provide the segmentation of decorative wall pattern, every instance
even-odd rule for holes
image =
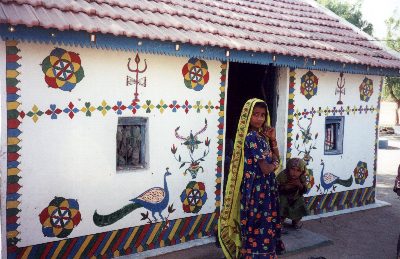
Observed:
[[[198,91],[202,90],[205,85],[209,80],[209,76],[208,67],[207,63],[203,60],[196,58],[193,57],[188,60],[188,62],[183,66],[182,70],[182,74],[184,78],[184,83],[187,88],[192,89],[196,91]]]
[[[45,237],[53,237],[64,238],[68,236],[76,226],[80,223],[81,219],[81,214],[79,210],[79,205],[77,200],[71,199],[66,199],[62,197],[55,197],[49,204],[46,208],[43,209],[39,216],[40,222],[42,225],[42,231]]]
[[[142,219],[148,221],[146,225],[67,239],[63,240],[23,247],[16,246],[18,240],[17,222],[19,209],[15,207],[15,231],[7,234],[8,242],[8,254],[9,258],[20,257],[66,257],[71,258],[94,257],[113,257],[180,243],[214,233],[219,211],[221,186],[224,114],[225,86],[227,63],[223,61],[221,65],[220,98],[217,104],[213,101],[202,101],[175,100],[169,101],[139,100],[126,103],[119,101],[108,102],[104,99],[100,104],[92,101],[70,100],[64,106],[57,103],[51,103],[47,105],[33,103],[30,109],[21,110],[16,108],[21,104],[10,101],[20,98],[16,94],[19,89],[15,87],[13,94],[8,96],[9,119],[15,115],[16,121],[9,120],[9,124],[16,129],[24,118],[28,122],[40,123],[43,119],[56,120],[67,116],[72,119],[91,117],[97,113],[106,116],[110,112],[114,115],[121,115],[131,111],[133,115],[139,110],[149,113],[153,113],[158,110],[162,114],[181,111],[187,114],[191,111],[198,113],[204,112],[209,113],[218,111],[218,137],[215,188],[215,212],[211,213],[173,220],[168,219],[170,214],[174,212],[173,204],[169,204],[162,212],[155,211],[155,219],[164,218],[165,221],[155,222],[153,211],[149,210],[141,213]],[[61,238],[69,236],[74,231],[80,231],[81,220],[79,207],[77,203],[68,207],[61,206],[59,199],[69,203],[67,198],[56,198],[57,201],[52,201],[49,206],[43,209],[40,215],[44,235]],[[7,224],[13,220],[8,200],[19,198],[18,190],[22,186],[14,185],[7,191]],[[193,209],[193,213],[204,208],[208,196],[213,196],[210,192],[206,193],[198,183],[199,191],[204,191],[200,197],[202,204]],[[9,172],[15,173],[16,177],[8,177],[8,186],[14,180],[18,181],[19,177],[18,161],[13,164],[9,164]],[[8,142],[18,144],[19,130],[12,132],[8,130]],[[60,231],[50,223],[53,218],[55,225],[67,225],[72,221],[73,227],[67,231]],[[11,147],[9,143],[9,159],[16,158],[10,152],[14,148],[18,151],[20,147]],[[150,197],[157,198],[153,195],[145,195],[149,190],[138,196],[143,199]],[[65,217],[73,208],[73,217],[69,219]],[[11,93],[11,88],[7,87],[7,93]],[[7,62],[7,69],[13,65]],[[13,233],[16,238],[10,242]],[[211,143],[208,138],[203,143]],[[7,225],[7,230],[11,229],[11,225]],[[50,205],[57,203],[60,207]],[[14,76],[15,84],[19,83]],[[130,208],[124,207],[125,212]],[[8,191],[15,191],[16,195]],[[16,137],[12,138],[14,132]],[[14,169],[10,167],[16,165]],[[18,202],[14,203],[18,206]]]
[[[225,104],[224,106],[225,100],[225,93],[227,66],[227,62],[223,61],[221,65],[220,88],[219,114],[218,125],[218,143],[217,150],[216,179],[215,193],[216,197],[215,206],[215,211],[218,217],[219,217],[221,197],[221,192],[222,168],[223,160],[222,156],[223,152],[224,130],[224,122]]]
[[[368,102],[370,98],[373,93],[373,81],[370,79],[366,77],[365,77],[363,81],[360,85],[359,87],[360,95],[360,100],[367,102]]]
[[[200,182],[192,181],[190,181],[182,192],[180,196],[180,197],[182,204],[183,211],[187,213],[198,213],[206,202],[207,198],[207,194],[206,192],[204,183]]]
[[[295,79],[296,73],[294,68],[290,68],[289,73],[289,89],[288,104],[288,108],[287,137],[287,147],[286,160],[288,160],[291,158],[292,146],[292,140],[293,140],[292,136],[294,117],[294,110],[295,106],[294,99],[295,83]]]
[[[377,186],[376,185],[376,181],[377,165],[377,159],[378,145],[379,123],[379,115],[382,92],[383,82],[383,77],[381,77],[379,85],[379,92],[378,99],[377,110],[375,124],[375,137],[374,156],[374,163],[373,172],[374,176],[373,187]]]
[[[138,88],[139,86],[144,87],[146,87],[146,77],[140,78],[139,79],[139,74],[140,74],[144,73],[147,69],[147,63],[145,58],[144,61],[144,67],[141,69],[139,69],[140,58],[138,53],[137,52],[135,59],[136,67],[135,69],[131,68],[130,64],[131,62],[131,58],[128,58],[128,62],[127,66],[129,71],[134,73],[135,77],[133,77],[127,76],[126,84],[127,86],[131,85],[135,85],[134,99],[134,103],[139,101],[138,94]]]
[[[186,168],[183,174],[185,175],[189,172],[193,180],[197,177],[197,172],[204,172],[204,168],[200,164],[209,153],[210,149],[209,147],[210,141],[208,137],[204,140],[205,149],[202,156],[196,158],[194,155],[194,151],[200,147],[198,146],[204,142],[199,140],[198,135],[202,134],[207,128],[207,121],[205,118],[205,124],[203,128],[197,132],[193,134],[191,130],[190,134],[186,137],[182,136],[178,133],[180,127],[175,128],[175,137],[181,141],[184,146],[188,149],[190,161],[186,161],[182,159],[181,155],[175,156],[178,148],[174,145],[172,146],[171,151],[173,153],[175,160],[181,163],[179,168],[182,168],[189,164],[189,167]]]
[[[162,213],[167,207],[169,202],[169,191],[167,181],[167,176],[170,176],[169,168],[166,168],[166,172],[164,174],[164,187],[153,187],[145,191],[141,194],[134,198],[130,200],[132,204],[129,204],[107,215],[99,215],[96,210],[93,215],[93,220],[94,224],[101,227],[113,224],[127,215],[138,208],[144,208],[151,212],[154,222],[160,219],[164,220]],[[152,222],[149,218],[147,213],[142,214],[142,220],[148,220]],[[168,215],[173,212],[171,207]],[[159,218],[156,218],[156,213],[158,214]]]
[[[356,183],[362,185],[363,185],[365,181],[368,176],[368,172],[367,163],[360,161],[359,161],[353,172],[354,178]]]
[[[42,70],[45,75],[45,80],[48,86],[52,88],[59,89],[65,91],[71,91],[75,88],[76,84],[82,80],[84,76],[84,71],[81,65],[81,61],[79,56],[77,53],[69,51],[60,48],[56,48],[41,62]]]
[[[341,98],[343,93],[344,96],[345,94],[345,83],[346,81],[344,77],[342,76],[344,75],[343,72],[341,72],[338,79],[337,80],[337,88],[335,90],[335,95],[339,94],[339,99],[337,103],[338,105],[342,105],[343,103]]]
[[[118,100],[115,104],[110,104],[104,100],[99,104],[94,104],[90,102],[84,102],[83,106],[81,107],[71,102],[65,107],[59,107],[55,104],[51,104],[48,108],[40,108],[36,105],[33,105],[31,110],[27,112],[25,111],[20,111],[20,115],[23,119],[26,116],[30,117],[35,123],[44,116],[48,116],[53,120],[57,119],[61,116],[66,115],[73,119],[75,115],[82,115],[90,118],[94,113],[99,112],[104,116],[106,116],[110,110],[121,116],[125,110],[132,112],[132,114],[136,114],[137,111],[141,109],[147,113],[151,113],[158,110],[162,115],[166,111],[176,112],[181,111],[185,112],[187,114],[191,111],[198,113],[204,112],[210,113],[214,110],[220,110],[220,104],[214,105],[210,100],[204,105],[199,101],[195,101],[195,103],[191,104],[186,100],[180,105],[177,100],[173,100],[170,104],[165,103],[165,101],[161,99],[158,103],[150,100],[145,100],[143,103],[134,101],[129,104],[125,104]]]
[[[301,83],[300,90],[303,95],[309,100],[310,99],[317,94],[318,90],[318,77],[317,77],[310,71],[309,71],[301,77]]]
[[[371,91],[372,79],[364,79],[363,86],[368,86],[362,92],[359,87],[348,87],[348,81],[353,85],[360,81],[359,76],[353,76],[345,78],[344,74],[335,77],[333,84],[335,84],[335,95],[339,95],[333,104],[332,98],[325,100],[320,99],[327,97],[331,88],[333,74],[325,73],[318,80],[320,84],[324,81],[323,87],[318,90],[320,97],[311,94],[305,99],[296,97],[294,92],[298,90],[301,95],[306,95],[306,79],[311,76],[306,70],[302,80],[295,85],[297,71],[290,69],[289,74],[288,122],[287,149],[287,158],[300,155],[297,152],[306,150],[301,149],[303,140],[309,135],[313,137],[315,133],[323,129],[322,121],[325,116],[345,116],[350,117],[347,121],[347,127],[357,125],[356,117],[365,115],[366,120],[363,124],[367,125],[372,115],[376,113],[378,121],[379,104],[372,103],[367,105],[361,102],[375,98]],[[326,156],[319,151],[320,143],[316,143],[314,157],[314,161],[310,159],[308,171],[314,177],[307,177],[308,189],[307,194],[316,196],[305,197],[312,214],[317,214],[370,204],[375,201],[375,177],[373,177],[373,186],[358,190],[362,185],[371,185],[372,179],[366,164],[372,157],[368,151],[361,154],[359,160],[355,161],[352,167],[348,168],[342,164],[338,167],[331,164],[340,161],[354,160],[354,158],[343,158],[336,156]],[[349,100],[348,94],[354,96],[351,104],[343,105],[343,100]],[[354,150],[349,147],[348,140],[344,140],[345,150]],[[376,172],[376,146],[375,142],[374,171]],[[353,187],[357,189],[349,191],[340,191],[344,188]],[[321,166],[316,159],[326,160],[326,164],[322,161]],[[317,125],[316,130],[312,135],[313,124]],[[312,140],[308,140],[311,148],[313,145]],[[340,171],[334,172],[335,168],[340,168]],[[363,95],[359,101],[357,95]],[[299,125],[294,122],[304,121]],[[291,145],[295,145],[294,152]],[[315,177],[316,170],[319,177]],[[312,102],[307,101],[314,97]],[[347,136],[350,131],[346,131]],[[346,99],[342,98],[346,95]],[[325,102],[327,106],[323,106]]]
[[[332,193],[320,195],[305,197],[306,204],[312,215],[320,214],[328,212],[346,209],[356,207],[362,206],[370,204],[375,203],[375,187],[369,187],[367,188],[350,190],[348,191]]]
[[[311,129],[313,118],[313,117],[304,119],[303,122],[306,121],[304,124],[300,124],[303,118],[301,117],[296,116],[297,125],[300,130],[300,135],[298,132],[296,135],[294,145],[295,143],[295,147],[298,152],[297,154],[298,156],[303,155],[302,159],[305,161],[306,165],[308,165],[311,159],[312,162],[313,158],[310,152],[316,149],[316,143],[318,136],[318,132],[314,134],[312,132],[311,134]]]
[[[18,55],[20,51],[17,46],[19,42],[13,41],[6,41],[6,91],[7,95],[6,99],[7,105],[7,175],[6,220],[7,253],[11,254],[15,252],[17,243],[20,241],[18,227],[20,196],[19,190],[21,186],[19,182],[20,177],[19,160],[20,155],[19,151],[21,148],[20,144],[21,138],[20,136],[22,133],[19,128],[21,121],[19,117],[19,107],[20,105],[18,92],[20,91],[18,78],[19,73],[18,69],[21,65],[17,62],[22,58]]]
[[[354,107],[346,106],[348,107],[341,106],[337,108],[336,106],[332,107],[333,108],[327,107],[326,108],[318,107],[316,110],[313,106],[311,109],[303,109],[303,111],[296,110],[295,114],[294,112],[294,117],[302,117],[307,118],[307,117],[316,115],[319,116],[325,116],[346,115],[354,115],[359,114],[357,115],[364,114],[373,113],[378,111],[376,107],[365,105],[367,106],[363,106],[359,105],[361,106],[352,106]]]
[[[353,177],[351,174],[350,178],[344,180],[332,173],[326,170],[324,161],[321,160],[322,170],[321,168],[320,177],[320,183],[317,187],[317,191],[324,194],[330,191],[334,192],[336,188],[336,185],[341,185],[346,187],[350,187],[352,185],[353,181]]]
[[[307,170],[305,174],[306,181],[306,185],[307,189],[306,194],[308,194],[313,187],[315,183],[313,171],[312,169],[308,169],[307,167]]]
[[[203,237],[211,235],[217,222],[217,217],[216,213],[209,213],[181,219],[171,220],[168,224],[164,221],[130,228],[126,228],[102,233],[73,238],[25,247],[18,248],[14,246],[14,250],[8,255],[11,258],[36,258],[40,257],[47,258],[90,258],[94,257],[101,258],[110,258],[162,247],[181,243]]]

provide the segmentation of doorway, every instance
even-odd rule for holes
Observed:
[[[227,98],[225,114],[226,118],[225,131],[225,148],[224,171],[224,179],[223,190],[224,192],[229,171],[229,166],[236,134],[237,126],[241,112],[243,106],[248,99],[254,98],[258,98],[263,100],[267,103],[271,119],[271,125],[275,127],[277,115],[277,90],[276,88],[277,68],[271,65],[263,65],[229,62],[228,79]]]

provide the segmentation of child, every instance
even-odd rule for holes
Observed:
[[[292,225],[295,229],[299,229],[303,226],[300,223],[302,217],[308,215],[308,211],[305,205],[303,194],[307,191],[305,175],[306,169],[305,163],[302,159],[298,158],[292,158],[287,162],[287,166],[285,170],[280,173],[277,178],[279,188],[280,210],[281,220],[283,223],[286,217],[292,220]]]

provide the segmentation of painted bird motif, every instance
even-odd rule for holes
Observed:
[[[142,207],[150,211],[154,220],[157,220],[154,214],[159,213],[160,218],[164,220],[164,218],[161,213],[168,206],[169,198],[169,194],[167,182],[166,177],[170,175],[169,168],[166,168],[166,171],[164,175],[164,188],[158,187],[154,187],[147,190],[135,198],[130,200],[132,203],[127,205],[120,209],[110,214],[106,215],[99,215],[96,210],[94,213],[93,218],[94,223],[98,226],[105,226],[110,225],[121,219],[130,213],[134,210]]]
[[[346,187],[350,187],[352,184],[353,180],[353,176],[351,175],[349,179],[345,180],[340,179],[339,177],[329,172],[324,173],[325,165],[323,160],[321,160],[321,164],[322,166],[320,178],[321,186],[324,190],[324,193],[329,191],[329,189],[333,187],[336,184],[341,185]]]

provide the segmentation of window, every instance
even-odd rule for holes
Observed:
[[[333,155],[342,154],[343,152],[344,121],[344,117],[342,116],[328,116],[325,120],[325,137],[324,154],[327,155]]]
[[[117,171],[126,170],[132,170],[144,168],[147,166],[146,155],[146,135],[148,118],[140,117],[118,117],[118,122],[116,138],[116,161]]]

